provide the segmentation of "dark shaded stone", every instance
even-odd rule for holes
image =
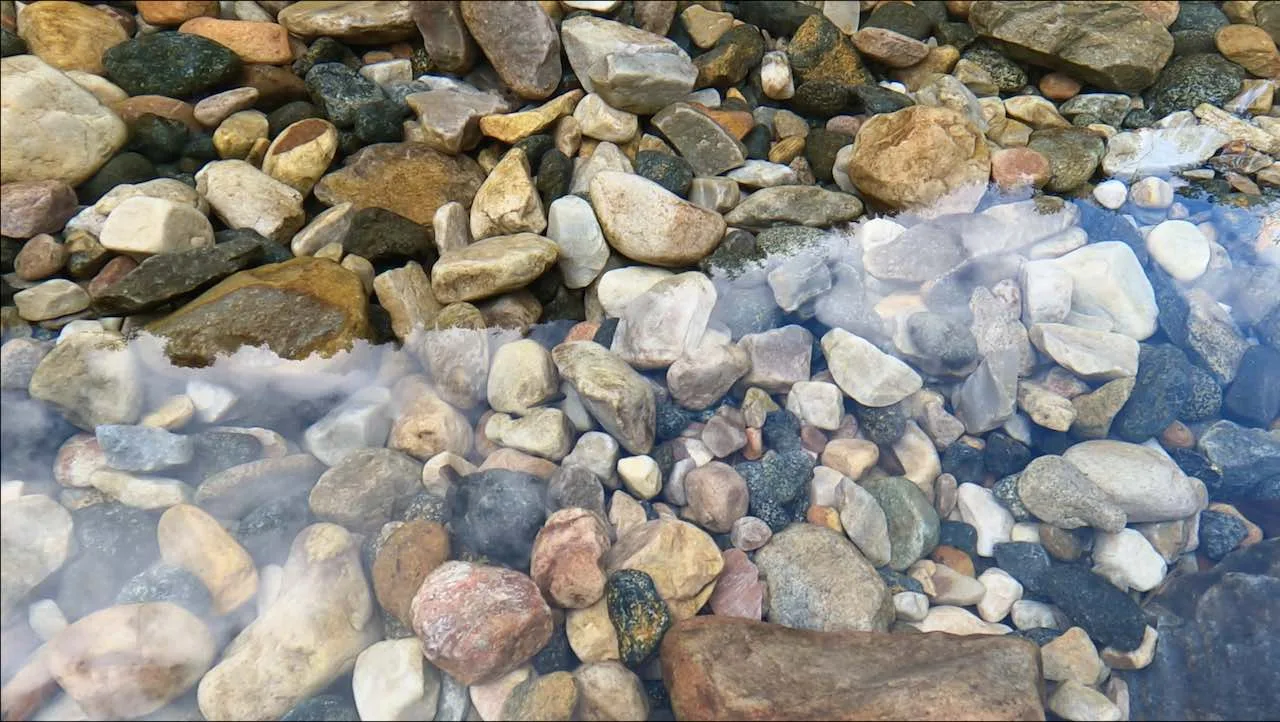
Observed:
[[[940,314],[929,312],[914,313],[908,318],[907,329],[909,337],[923,354],[939,361],[945,369],[956,371],[969,367],[978,361],[979,353],[976,340],[968,325]]]
[[[298,703],[280,718],[281,722],[354,722],[361,719],[353,701],[344,696],[327,694],[310,698]]]
[[[1050,628],[1040,627],[1017,631],[1014,634],[1021,636],[1034,642],[1041,647],[1059,637],[1064,633],[1060,630]]]
[[[578,666],[579,660],[572,650],[568,639],[564,622],[562,616],[555,624],[550,640],[533,658],[530,662],[538,675],[544,675],[559,671],[571,672]]]
[[[693,420],[693,412],[679,406],[665,394],[656,394],[655,398],[656,404],[656,417],[655,440],[659,442],[677,438]]]
[[[918,40],[926,40],[932,32],[934,21],[929,15],[917,8],[902,2],[886,2],[878,5],[861,27],[876,27],[888,29]]]
[[[885,583],[890,595],[908,591],[924,594],[923,585],[916,579],[893,569],[886,565],[878,568],[877,571]]]
[[[7,28],[0,28],[0,57],[8,57],[16,55],[26,54],[28,50],[26,43],[16,33],[12,32]]]
[[[134,270],[98,294],[94,301],[94,308],[104,315],[129,315],[158,308],[173,300],[203,291],[235,272],[255,265],[263,260],[264,250],[262,245],[246,238],[192,250],[154,255],[147,258]]]
[[[971,483],[979,484],[983,481],[984,469],[984,451],[961,441],[948,445],[941,456],[941,467],[943,472],[951,474],[955,477],[958,484]]]
[[[636,174],[654,182],[671,192],[683,198],[687,198],[694,175],[691,165],[681,157],[660,151],[644,150],[636,154],[634,169]]]
[[[743,137],[742,141],[747,153],[747,158],[755,160],[766,160],[772,143],[772,131],[766,126],[762,124],[757,124]]]
[[[762,430],[762,439],[767,449],[772,449],[781,452],[793,451],[801,448],[801,424],[799,418],[789,411],[781,409],[767,413]]]
[[[738,9],[738,15],[741,20],[764,29],[775,37],[793,35],[808,17],[821,13],[817,8],[791,0],[753,0],[740,3]]]
[[[174,32],[160,32],[136,37],[108,49],[103,55],[103,63],[108,77],[130,95],[159,95],[181,99],[232,81],[242,69],[239,57],[227,47],[198,35]]]
[[[647,573],[637,570],[625,569],[611,573],[606,584],[605,597],[610,620],[617,634],[621,661],[629,667],[639,666],[653,654],[673,621],[665,601],[661,598],[651,577]]]
[[[134,184],[157,178],[156,167],[143,155],[133,152],[123,152],[110,159],[88,180],[77,187],[77,195],[80,202],[85,205],[92,205],[113,188],[122,184]]]
[[[156,531],[158,515],[115,502],[108,502],[87,507],[72,512],[74,534],[80,548],[79,556],[64,567],[59,576],[63,580],[56,598],[59,607],[70,622],[110,605],[125,582],[142,571],[160,557]]]
[[[960,550],[972,557],[977,556],[976,546],[977,542],[977,531],[972,525],[962,522],[953,521],[945,519],[941,521],[939,537],[939,545],[949,546]]]
[[[891,113],[916,104],[908,95],[875,85],[850,86],[849,93],[851,108],[872,115],[876,114]]]
[[[1180,4],[1178,14],[1173,24],[1168,29],[1174,40],[1174,55],[1178,56],[1216,52],[1215,35],[1218,30],[1231,23],[1225,14],[1212,3],[1189,2]]]
[[[962,22],[938,22],[935,26],[934,33],[939,45],[951,45],[962,52],[976,40],[976,33],[968,23]]]
[[[1025,71],[1016,63],[984,41],[967,48],[961,55],[962,59],[966,59],[976,64],[989,73],[1001,93],[1015,93],[1028,84],[1028,77]]]
[[[512,146],[523,150],[529,163],[532,168],[537,168],[546,152],[555,148],[554,138],[548,133],[540,133],[529,136],[518,141]]]
[[[1128,245],[1142,265],[1147,265],[1149,257],[1142,235],[1123,215],[1103,208],[1090,201],[1077,199],[1073,203],[1079,212],[1079,224],[1087,233],[1091,242],[1119,241]]]
[[[798,85],[790,103],[793,110],[801,115],[820,118],[828,118],[843,113],[848,104],[850,96],[849,89],[841,83],[825,80],[809,80]]]
[[[1123,129],[1129,130],[1152,127],[1158,118],[1150,109],[1131,109],[1125,116],[1121,123]]]
[[[208,590],[200,580],[188,571],[179,567],[161,563],[147,569],[130,579],[120,591],[115,600],[115,604],[125,604],[151,602],[170,602],[180,605],[198,616],[204,616],[212,607],[212,599]]]
[[[269,501],[254,509],[244,516],[234,528],[233,535],[260,566],[268,564],[283,564],[287,558],[290,546],[295,536],[312,521],[306,492]]]
[[[1178,419],[1185,422],[1203,421],[1219,417],[1223,400],[1223,390],[1213,375],[1199,366],[1187,364],[1187,398],[1177,414]]]
[[[1147,105],[1157,118],[1179,110],[1192,110],[1201,103],[1208,103],[1219,107],[1239,92],[1242,82],[1248,75],[1244,69],[1214,52],[1204,52],[1174,58],[1162,71],[1147,95]],[[1199,3],[1187,3],[1183,6],[1201,5]]]
[[[1219,561],[1236,548],[1247,535],[1248,530],[1243,521],[1232,515],[1211,510],[1205,510],[1200,513],[1198,535],[1200,545],[1199,550],[1212,561]]]
[[[838,151],[845,146],[852,144],[853,138],[846,134],[828,131],[824,129],[812,129],[805,139],[804,154],[816,179],[823,182],[833,182],[832,171]],[[875,86],[857,86],[860,88],[869,88]]]
[[[548,515],[560,509],[575,507],[597,512],[602,519],[607,519],[604,505],[605,493],[601,479],[585,467],[574,464],[560,466],[553,474],[548,483],[546,511]]]
[[[313,103],[327,119],[339,128],[348,129],[354,127],[359,109],[364,105],[385,101],[385,96],[377,85],[345,65],[337,63],[322,63],[314,66],[306,74],[306,84]]]
[[[406,114],[405,109],[393,101],[383,99],[360,105],[355,112],[354,129],[356,136],[366,144],[390,142],[400,142],[403,138],[403,129],[402,122]]]
[[[1022,584],[1029,595],[1045,595],[1045,578],[1051,567],[1049,555],[1042,545],[1029,542],[1006,542],[995,544],[993,554],[996,564]]]
[[[985,437],[986,445],[984,452],[984,465],[987,471],[998,478],[1018,473],[1031,461],[1032,453],[1029,447],[1001,431],[993,431]]]
[[[908,417],[899,404],[882,407],[869,407],[854,403],[854,413],[859,423],[859,427],[870,441],[880,445],[890,445],[899,439],[904,433]]]
[[[731,279],[736,278],[744,269],[745,265],[762,260],[764,255],[760,253],[755,235],[743,229],[729,229],[721,242],[712,253],[699,261],[698,266],[701,271],[714,279],[726,278]]]
[[[438,256],[438,251],[431,241],[428,229],[392,211],[376,207],[368,207],[357,211],[352,218],[350,229],[342,241],[344,252],[359,255],[373,262],[385,261],[400,262],[411,260],[419,261],[426,267],[433,265]]]
[[[130,139],[128,150],[140,153],[154,163],[166,163],[174,160],[182,155],[189,137],[189,131],[185,123],[179,120],[162,117],[151,113],[145,113],[136,119],[130,126]]]
[[[1271,720],[1280,706],[1280,685],[1275,684],[1275,670],[1280,668],[1280,637],[1274,633],[1280,626],[1280,540],[1270,539],[1232,553],[1211,570],[1174,577],[1148,600],[1146,610],[1155,617],[1159,640],[1152,663],[1141,671],[1116,671],[1130,687],[1131,719],[1191,719]]]
[[[318,37],[310,44],[302,55],[295,59],[291,67],[292,72],[299,77],[304,77],[315,65],[323,63],[339,63],[357,71],[362,65],[360,58],[350,49],[345,45],[331,37]]]
[[[1050,162],[1050,177],[1044,189],[1057,193],[1066,193],[1074,191],[1088,182],[1095,172],[1105,153],[1105,144],[1101,137],[1086,128],[1052,128],[1033,131],[1027,147],[1044,155]]]
[[[741,24],[730,29],[721,36],[711,50],[694,58],[694,64],[699,69],[695,88],[734,86],[741,83],[750,71],[760,63],[765,50],[764,42],[757,27],[749,24]],[[681,22],[677,26],[684,27]]]
[[[1114,418],[1111,428],[1112,435],[1129,442],[1139,443],[1158,435],[1176,419],[1189,397],[1188,362],[1184,353],[1175,347],[1167,345],[1153,346],[1144,344],[1141,348],[1135,385],[1127,401]]]
[[[305,119],[321,117],[320,111],[311,102],[299,100],[287,103],[268,113],[269,132],[271,137],[275,137],[288,126]]]
[[[1267,346],[1252,346],[1244,354],[1236,373],[1236,378],[1228,389],[1224,400],[1225,414],[1247,425],[1265,427],[1280,415],[1280,352]]]
[[[463,476],[457,487],[453,524],[454,542],[458,547],[487,558],[492,562],[523,570],[528,570],[533,541],[546,516],[546,483],[529,473],[492,469]]]
[[[538,165],[535,186],[539,193],[540,198],[545,208],[550,206],[551,202],[567,194],[569,190],[573,171],[573,162],[558,149],[552,148],[543,153]]]
[[[1206,481],[1211,499],[1233,502],[1254,500],[1275,502],[1280,500],[1280,441],[1262,429],[1243,427],[1231,421],[1224,420],[1215,423],[1202,433],[1198,442],[1198,449],[1221,475],[1220,483],[1212,486]]]
[[[802,449],[797,448],[789,451],[777,452],[770,450],[759,461],[744,461],[733,467],[743,477],[749,492],[748,513],[765,521],[775,533],[780,531],[793,521],[804,520],[808,505],[808,484],[815,461]]]
[[[1078,626],[1082,627],[1099,647],[1110,646],[1125,651],[1136,649],[1141,643],[1147,621],[1141,608],[1126,594],[1103,577],[1082,566],[1057,564],[1040,575],[1037,586]],[[1003,562],[997,557],[1001,567],[1005,568]]]

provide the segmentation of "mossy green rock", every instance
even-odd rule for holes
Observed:
[[[1192,110],[1201,103],[1209,103],[1219,108],[1239,92],[1243,79],[1247,77],[1246,70],[1215,53],[1202,53],[1176,58],[1166,66],[1147,95],[1148,106],[1158,118],[1180,110]]]
[[[936,511],[923,492],[911,481],[903,477],[886,477],[861,483],[872,495],[884,511],[888,525],[891,547],[890,568],[899,571],[905,570],[913,563],[929,554],[937,545],[940,532],[940,520]]]
[[[281,357],[302,360],[316,352],[325,357],[351,347],[356,340],[372,337],[366,295],[358,276],[330,260],[303,257],[234,274],[174,313],[147,326],[146,330],[167,340],[167,353],[175,363],[186,366],[208,366],[221,354],[232,354],[241,346],[265,346]]]
[[[113,47],[104,53],[103,60],[109,78],[132,96],[153,94],[182,99],[233,80],[241,70],[241,62],[234,52],[221,44],[194,34],[171,32],[163,32],[150,35],[142,35]]]

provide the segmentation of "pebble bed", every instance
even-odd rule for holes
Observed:
[[[505,2],[1,2],[0,334],[0,715],[5,719],[574,720],[755,719],[1272,719],[1279,709],[1280,541],[1280,50],[1280,1],[1180,2],[561,0]]]

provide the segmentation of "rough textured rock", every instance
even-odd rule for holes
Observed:
[[[962,637],[940,634],[893,635],[865,632],[815,632],[752,621],[709,617],[685,621],[668,633],[662,647],[663,677],[671,696],[673,710],[678,719],[895,719],[901,717],[926,720],[966,718],[1043,720],[1039,655],[1033,643],[1016,638]]]
[[[575,341],[554,347],[552,355],[561,376],[576,390],[586,408],[608,433],[616,437],[623,447],[634,454],[647,454],[653,446],[656,414],[656,403],[653,389],[642,376],[618,357],[599,344],[588,341]]]
[[[424,226],[431,226],[437,208],[455,200],[468,208],[484,178],[484,173],[478,164],[467,155],[446,155],[420,142],[374,144],[365,148],[348,158],[344,167],[321,178],[314,188],[316,198],[329,205],[351,201],[357,208],[380,207],[394,212]]]
[[[1173,39],[1161,24],[1152,20],[1135,7],[1121,4],[1095,4],[979,1],[970,8],[969,21],[979,35],[997,40],[1017,59],[1058,70],[1101,89],[1138,92],[1150,85],[1173,53]]]

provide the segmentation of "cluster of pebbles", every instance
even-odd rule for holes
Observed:
[[[1280,607],[1280,111],[1280,2],[656,1],[446,2],[151,1],[90,3],[1,1],[0,187],[1,709],[4,719],[508,719],[939,718],[1117,720],[1169,717],[1264,718],[1280,707],[1273,675]]]

